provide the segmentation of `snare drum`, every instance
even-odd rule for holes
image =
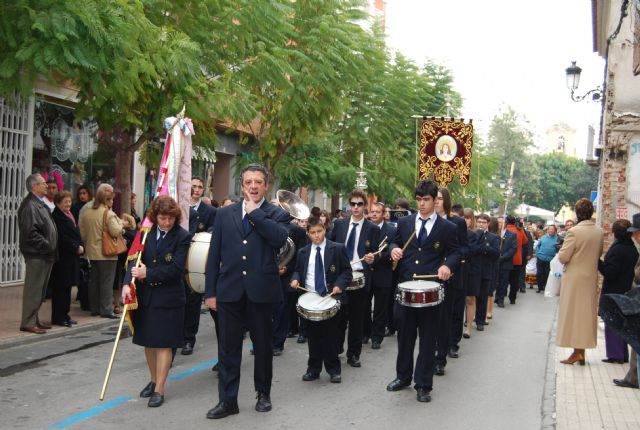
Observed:
[[[296,307],[298,314],[307,320],[316,321],[321,321],[329,319],[336,315],[340,307],[340,303],[332,297],[325,298],[314,292],[308,292],[299,297]]]
[[[365,285],[365,280],[364,273],[359,271],[353,271],[353,278],[352,280],[346,288],[345,290],[349,291],[350,290],[355,290],[363,288]]]
[[[439,282],[420,280],[414,280],[410,281],[404,282],[398,284],[398,290],[396,298],[399,304],[410,307],[426,307],[435,306],[441,303],[444,298],[444,288]]]
[[[208,232],[201,232],[194,235],[188,252],[186,268],[187,269],[186,280],[188,286],[196,293],[204,293],[205,289],[205,271],[212,234]]]

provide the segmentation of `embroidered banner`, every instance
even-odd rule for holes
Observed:
[[[471,171],[471,164],[473,141],[473,127],[472,122],[466,123],[462,120],[429,118],[424,117],[422,124],[420,136],[420,144],[418,150],[418,180],[433,178],[441,186],[447,186],[457,174],[460,183],[464,188],[468,184]]]

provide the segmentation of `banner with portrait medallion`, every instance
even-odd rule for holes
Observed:
[[[446,186],[453,181],[457,174],[460,185],[466,188],[471,171],[471,165],[473,141],[473,127],[471,119],[467,124],[462,120],[439,118],[441,119],[423,117],[420,135],[420,142],[418,148],[418,179],[421,180],[433,178],[440,186]]]

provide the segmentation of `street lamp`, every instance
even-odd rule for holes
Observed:
[[[583,100],[588,96],[591,95],[591,101],[598,102],[602,97],[602,91],[600,87],[590,90],[585,94],[581,96],[576,96],[574,93],[577,89],[579,85],[581,73],[582,69],[576,65],[576,61],[572,61],[570,66],[566,69],[566,83],[571,92],[571,99],[575,102],[579,102]]]

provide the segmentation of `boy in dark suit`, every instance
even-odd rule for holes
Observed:
[[[352,270],[344,245],[327,240],[325,227],[318,217],[311,216],[308,222],[307,231],[312,243],[299,250],[295,270],[292,275],[291,288],[303,287],[324,296],[331,290],[331,294],[342,299],[347,297],[343,292],[348,284],[352,279]],[[332,383],[341,383],[341,366],[338,354],[339,319],[337,315],[322,321],[308,321],[307,330],[309,351],[308,368],[302,379],[308,382],[319,378],[323,363]]]

